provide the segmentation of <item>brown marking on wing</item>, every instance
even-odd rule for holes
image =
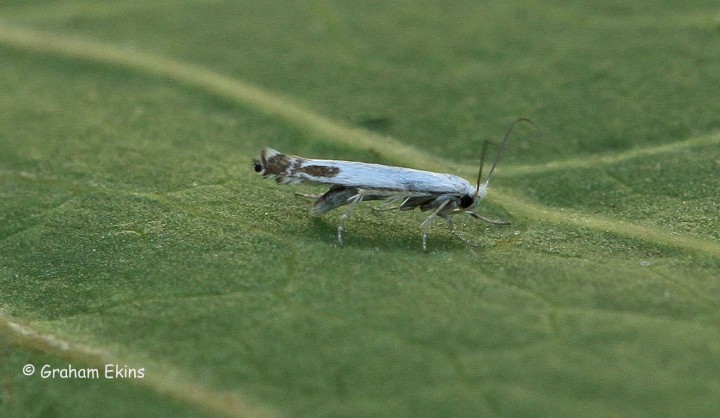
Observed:
[[[305,173],[311,176],[317,177],[321,177],[330,178],[335,177],[341,170],[337,167],[324,166],[316,165],[310,165],[305,167],[298,167],[298,171]]]

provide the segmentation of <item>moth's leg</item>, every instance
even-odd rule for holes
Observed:
[[[399,197],[392,197],[387,201],[376,207],[371,208],[376,211],[386,211],[395,210],[399,209],[402,205],[402,202],[399,206],[388,207],[402,200],[406,200],[409,198]]]
[[[337,233],[339,244],[342,248],[344,244],[342,238],[343,226],[344,222],[349,216],[352,212],[356,205],[362,201],[364,194],[361,190],[356,195],[350,198],[351,200],[348,208],[346,212],[342,216],[340,220],[340,224],[339,224]]]
[[[450,216],[446,216],[440,215],[446,221],[450,230],[452,235],[456,236],[458,238],[466,244],[472,247],[476,247],[480,246],[480,244],[463,237],[457,232],[454,224]]]
[[[503,221],[493,220],[476,214],[476,213],[469,211],[464,211],[476,219],[480,220],[492,225],[499,226],[504,226],[511,225],[511,221]]]
[[[426,243],[430,228],[434,220],[438,215],[450,201],[446,200],[440,204],[429,216],[425,221],[420,225],[424,227],[422,238],[422,246],[424,251],[427,251],[427,247]]]
[[[317,194],[308,194],[296,192],[293,194],[297,197],[301,197],[302,198],[315,200],[321,197],[323,195]]]

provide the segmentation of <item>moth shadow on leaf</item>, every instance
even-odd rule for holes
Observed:
[[[422,245],[422,226],[423,216],[407,220],[406,213],[399,214],[397,219],[388,219],[383,213],[367,210],[366,213],[356,213],[350,222],[346,222],[343,234],[344,244],[341,248],[338,243],[337,230],[340,220],[340,216],[331,216],[311,217],[311,222],[306,223],[307,227],[297,233],[304,234],[306,239],[312,239],[324,242],[330,247],[340,250],[358,248],[405,252],[412,251],[423,252]],[[477,221],[468,218],[468,223],[462,222],[457,225],[458,233],[464,238],[474,241],[476,245],[469,245],[461,239],[453,235],[445,222],[438,221],[433,225],[427,240],[428,252],[447,250],[453,251],[464,250],[468,248],[481,249],[493,243],[476,234],[485,232],[486,226],[472,224]],[[488,225],[487,228],[497,228]],[[461,229],[472,230],[466,232]]]

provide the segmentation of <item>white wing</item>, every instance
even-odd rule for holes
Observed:
[[[461,194],[474,192],[473,188],[465,179],[449,174],[437,173],[407,168],[357,162],[326,160],[306,160],[302,167],[333,167],[338,169],[337,173],[331,177],[327,177],[300,173],[302,180],[317,183],[359,187],[369,189],[418,192],[441,193],[456,193]]]

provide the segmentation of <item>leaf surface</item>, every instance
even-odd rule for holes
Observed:
[[[440,7],[435,2],[138,2],[7,2],[0,6],[0,395],[0,415],[6,416],[198,416],[486,416],[490,415],[599,416],[716,415],[720,409],[720,216],[720,59],[717,5],[706,1],[681,10],[669,3],[635,1],[584,8],[562,2],[454,3]],[[311,219],[308,204],[292,192],[319,193],[319,188],[280,186],[256,176],[250,163],[263,145],[302,156],[377,162],[475,177],[482,140],[499,140],[510,121],[522,115],[541,128],[518,128],[495,175],[483,215],[513,221],[512,227],[490,227],[469,218],[455,221],[461,234],[481,244],[470,249],[437,223],[430,234],[427,254],[420,247],[422,212],[375,212],[361,206],[345,224],[345,248],[337,247],[336,230],[341,210]],[[143,368],[144,378],[42,378],[41,367],[60,369]],[[33,377],[21,374],[26,363],[36,367]]]

